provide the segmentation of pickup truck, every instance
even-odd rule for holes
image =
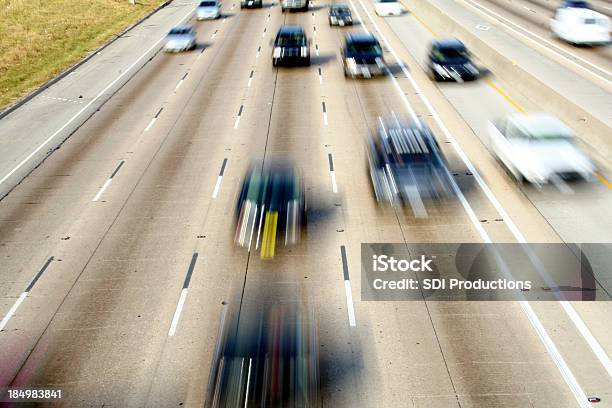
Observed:
[[[541,113],[533,114],[515,114],[489,123],[490,143],[491,149],[497,158],[516,179],[538,185],[546,184],[551,182],[556,184],[560,181],[581,179],[590,180],[595,170],[595,166],[586,154],[582,152],[576,144],[573,131],[555,117],[549,114]]]

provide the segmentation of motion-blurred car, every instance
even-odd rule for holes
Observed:
[[[479,70],[473,63],[470,58],[470,53],[462,42],[456,39],[447,39],[443,40],[435,40],[432,42],[428,56],[429,73],[434,80],[439,81],[443,81],[448,80],[460,82],[477,79],[479,76]]]
[[[420,217],[426,216],[425,201],[432,200],[440,200],[452,196],[453,187],[451,177],[445,160],[437,142],[431,130],[425,124],[410,122],[405,123],[393,117],[385,119],[379,118],[378,132],[374,139],[369,139],[368,167],[374,193],[377,201],[382,204],[386,203],[395,206],[402,204],[411,207],[415,216]]]
[[[277,242],[285,246],[297,244],[301,239],[301,235],[306,224],[306,205],[304,189],[299,172],[287,163],[276,162],[263,167],[252,165],[245,177],[237,203],[235,241],[240,246],[250,249],[254,245],[256,250],[261,249],[261,258],[268,259],[274,257]]]
[[[286,65],[310,65],[310,54],[309,43],[305,31],[301,26],[289,25],[283,25],[279,30],[274,41],[274,47],[272,56],[273,62],[273,66]]]
[[[222,327],[212,359],[206,399],[204,407],[209,408],[261,407],[321,407],[319,348],[317,326],[314,310],[300,304],[285,301],[258,305],[246,300],[239,314],[231,314]]]
[[[498,159],[516,179],[538,185],[561,180],[590,179],[596,168],[591,160],[575,145],[573,131],[551,114],[537,113],[535,114],[516,114],[494,121],[490,125],[490,142],[492,150]]]
[[[404,12],[404,8],[398,0],[376,0],[374,4],[375,11],[377,15],[382,17],[389,16],[401,16]]]
[[[384,75],[386,68],[382,47],[374,35],[369,33],[351,33],[346,36],[344,46],[342,50],[342,57],[344,72],[345,76],[370,78],[375,75]]]
[[[553,33],[562,40],[571,44],[578,45],[601,45],[610,43],[612,25],[608,17],[591,9],[585,8],[564,7],[558,9],[550,22],[550,26]]]
[[[165,44],[164,49],[167,52],[179,52],[192,49],[196,47],[196,33],[193,28],[189,25],[181,25],[175,27],[171,29],[167,35]]]
[[[281,0],[281,10],[283,13],[288,10],[303,11],[308,11],[309,7],[309,0]]]
[[[572,8],[591,8],[590,6],[586,1],[582,0],[564,0],[561,5],[561,7]]]
[[[263,6],[263,1],[261,0],[241,0],[240,7],[243,8],[262,8]]]
[[[353,25],[353,20],[351,11],[348,5],[344,4],[334,4],[330,6],[328,14],[329,26],[338,26]]]
[[[220,2],[217,0],[205,0],[200,2],[196,10],[196,19],[198,20],[215,19],[220,18],[221,14],[220,9]]]

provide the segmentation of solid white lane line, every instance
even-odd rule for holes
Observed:
[[[174,336],[176,332],[177,326],[180,319],[181,314],[188,292],[188,288],[183,288],[181,292],[179,300],[172,320],[171,326],[168,333],[169,336]]]
[[[507,29],[511,31],[539,47],[552,53],[581,69],[609,85],[612,85],[612,81],[606,79],[600,75],[571,59],[562,54],[563,52],[599,71],[604,73],[609,76],[612,76],[612,72],[606,70],[573,53],[546,39],[534,33],[491,10],[477,3],[477,7],[471,0],[463,0],[465,4],[479,12],[481,14],[491,18],[492,14],[498,21],[495,22],[502,24]],[[511,25],[528,33],[532,36],[538,39],[541,43],[513,28],[509,25]],[[543,45],[543,43],[560,51],[555,51]],[[491,15],[488,15],[482,10],[486,10]]]
[[[464,163],[475,178],[489,200],[494,206],[517,240],[522,243],[527,242],[503,207],[486,184],[454,137],[442,121],[437,112],[433,107],[403,63],[399,58],[364,4],[362,0],[357,0],[393,56],[421,100],[435,121],[454,148],[455,152],[459,155]],[[562,356],[559,352],[528,302],[521,302],[522,309],[529,319],[559,370],[579,405],[585,408],[590,407],[585,394]],[[451,178],[453,187],[474,226],[479,232],[485,243],[492,243],[491,239],[485,231],[465,197],[458,187],[455,181]],[[353,1],[349,0],[352,6],[356,10]],[[362,21],[358,11],[356,11],[358,18]],[[400,89],[400,94],[405,97],[404,93]]]
[[[584,322],[573,307],[568,301],[564,300],[559,302],[563,308],[581,334],[587,342],[594,353],[606,370],[609,376],[612,377],[612,361],[606,352],[600,344],[595,338]]]
[[[222,180],[223,176],[218,176],[218,177],[212,196],[212,198],[216,198],[218,194]]]
[[[5,316],[0,323],[0,331],[2,331],[14,314],[18,308],[28,295],[28,292],[23,292],[16,301]]]
[[[75,120],[112,87],[124,76],[130,72],[135,66],[163,41],[166,39],[165,35],[156,42],[135,61],[109,84],[102,90],[87,104],[44,141],[0,180],[0,185],[4,182],[30,160],[52,140]],[[195,11],[191,10],[174,25],[178,25],[190,16]]]
[[[144,130],[146,132],[148,132],[152,127],[156,121],[158,119],[155,117],[151,119],[151,120]]]
[[[249,390],[251,374],[252,364],[252,358],[249,358],[249,365],[247,377],[246,391],[245,396],[245,401],[244,408],[247,408],[248,402]]]
[[[92,201],[95,202],[99,200],[101,196],[108,187],[112,181],[112,178],[109,178],[100,189],[95,196]]]

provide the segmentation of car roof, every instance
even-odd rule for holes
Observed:
[[[350,33],[346,35],[346,41],[349,42],[365,42],[369,43],[378,42],[378,41],[374,35],[370,33],[360,32],[353,32],[355,33]]]
[[[187,24],[182,24],[180,25],[179,25],[172,27],[171,31],[175,31],[191,30],[194,28],[191,25]]]
[[[533,113],[531,114],[519,114],[511,115],[509,118],[517,127],[522,133],[532,136],[530,137],[543,138],[553,136],[560,136],[573,137],[573,131],[556,117],[547,113]]]
[[[457,39],[453,38],[437,40],[432,41],[432,46],[435,46],[442,49],[444,48],[461,49],[466,49],[464,43]]]
[[[433,136],[428,128],[424,127],[421,128],[416,126],[401,126],[385,127],[384,134],[381,134],[381,138],[386,142],[385,145],[392,149],[396,153],[401,155],[410,154],[431,154],[434,143],[432,139]]]
[[[296,25],[285,25],[281,26],[278,33],[281,34],[289,34],[300,33],[304,33],[304,30],[302,26]]]
[[[608,19],[607,16],[594,10],[586,8],[577,8],[567,7],[562,9],[565,10],[565,13],[571,14],[577,17],[584,18]]]

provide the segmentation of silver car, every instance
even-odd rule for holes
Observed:
[[[200,2],[196,10],[196,19],[199,20],[212,19],[216,19],[221,17],[220,6],[220,2],[216,0],[205,0]]]
[[[167,52],[179,52],[192,49],[196,47],[196,33],[193,28],[189,25],[181,25],[175,27],[171,29],[166,38],[166,43],[163,49]]]

